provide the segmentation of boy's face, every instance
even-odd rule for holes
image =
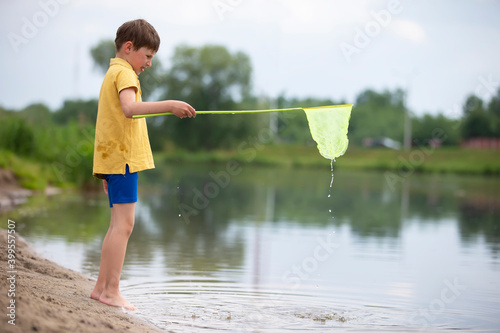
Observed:
[[[131,49],[129,54],[128,61],[137,75],[141,73],[147,68],[151,66],[151,63],[155,53],[154,51],[145,47],[141,47],[141,48],[137,50]]]

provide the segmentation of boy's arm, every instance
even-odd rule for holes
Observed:
[[[119,96],[122,109],[126,118],[131,118],[135,115],[139,115],[157,113],[171,112],[175,115],[181,118],[188,117],[195,117],[196,113],[195,109],[187,103],[175,100],[169,100],[153,102],[135,102],[136,92],[135,88],[131,87],[120,91]]]

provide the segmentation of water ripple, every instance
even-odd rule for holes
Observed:
[[[329,292],[319,291],[313,294],[310,290],[282,290],[277,286],[255,287],[254,285],[217,280],[212,277],[191,276],[183,278],[176,276],[166,280],[130,284],[122,288],[125,296],[138,306],[137,315],[166,331],[191,332],[195,329],[207,332],[229,331],[234,332],[280,332],[288,330],[301,331],[325,331],[342,329],[368,331],[376,327],[388,331],[419,331],[418,327],[412,327],[409,321],[409,313],[402,312],[398,306],[382,306],[363,304],[359,301],[346,302],[343,296],[336,301]],[[434,331],[446,331],[436,327]]]

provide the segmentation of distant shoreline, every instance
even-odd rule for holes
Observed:
[[[349,170],[369,170],[389,172],[401,177],[406,177],[410,174],[417,173],[460,174],[487,176],[500,176],[500,150],[476,150],[457,147],[442,147],[438,148],[424,147],[415,147],[410,151],[396,150],[381,148],[350,147],[344,155],[336,159],[333,164],[334,168]],[[260,166],[298,168],[330,168],[330,161],[322,157],[315,146],[291,145],[253,145],[248,144],[237,150],[223,150],[190,152],[176,149],[170,152],[155,153],[155,162],[161,161],[181,163],[226,163],[232,160],[244,164]]]
[[[0,229],[0,256],[2,264],[10,268],[1,270],[0,299],[2,308],[4,313],[1,325],[6,333],[37,331],[44,332],[100,332],[104,333],[113,332],[162,332],[161,330],[117,308],[111,307],[94,300],[89,297],[95,281],[83,275],[41,257],[15,232],[15,221],[4,224],[11,231],[9,235],[5,229]]]

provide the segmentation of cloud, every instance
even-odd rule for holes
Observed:
[[[423,43],[426,39],[426,35],[424,29],[420,25],[413,21],[408,20],[396,19],[391,24],[391,30],[397,35],[402,38],[417,44]]]
[[[317,0],[313,2],[301,0],[278,0],[282,12],[286,13],[286,15],[281,15],[280,26],[283,32],[293,34],[298,33],[321,34],[332,32],[339,26],[352,26],[357,23],[364,22],[369,18],[369,9],[377,5],[380,1],[369,1],[365,0],[353,1],[343,1]]]

